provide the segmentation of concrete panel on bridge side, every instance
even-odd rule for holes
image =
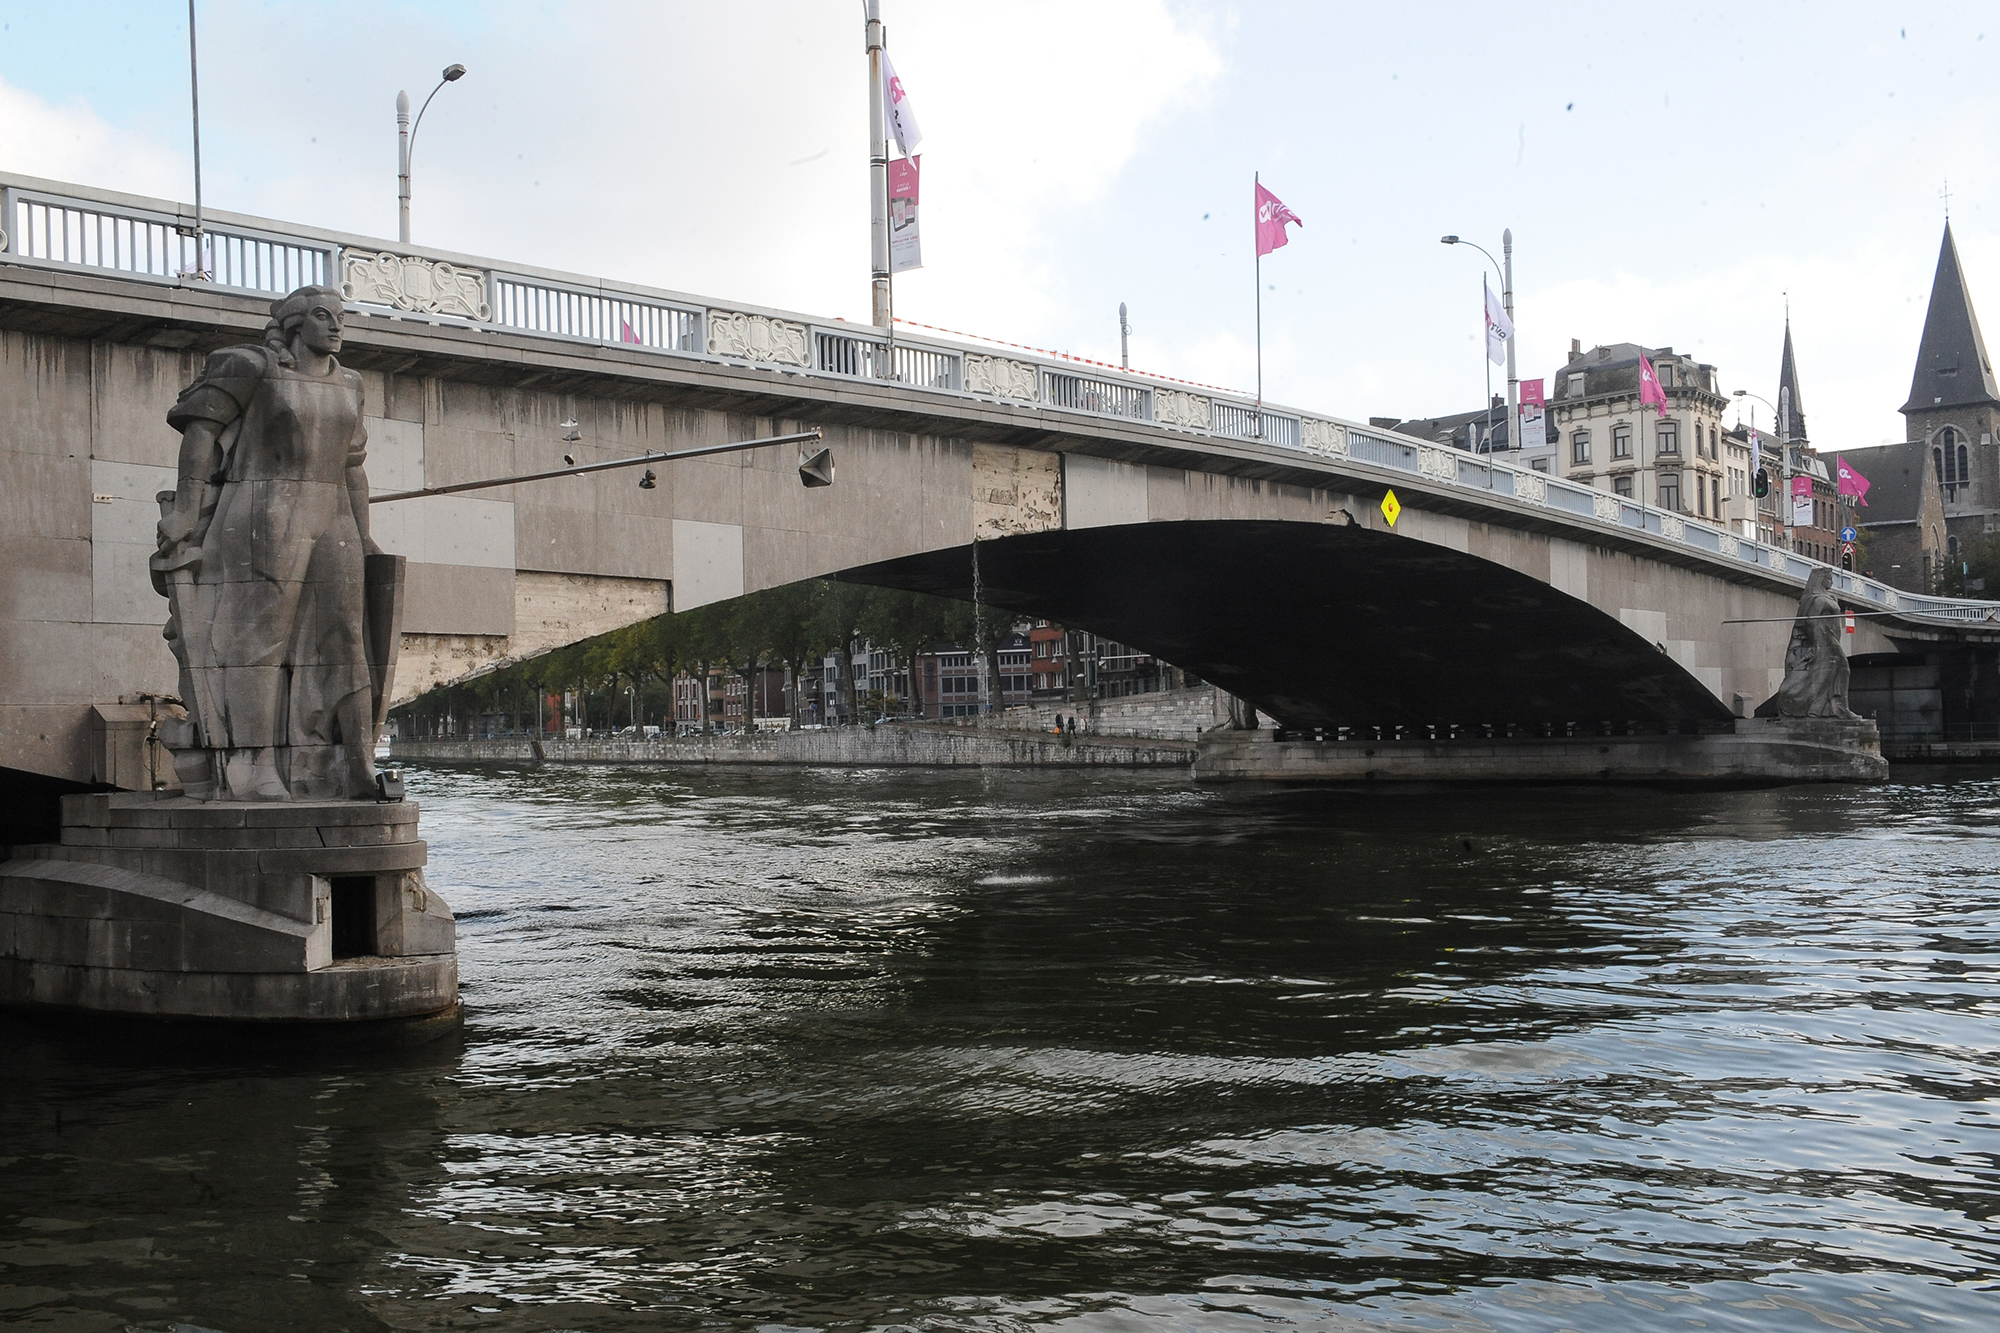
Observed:
[[[745,592],[743,554],[743,529],[741,525],[678,519],[673,520],[674,570],[673,602],[676,609],[685,610],[741,596]]]
[[[1064,526],[1077,529],[1147,522],[1149,478],[1146,467],[1076,454],[1062,455],[1063,469]]]

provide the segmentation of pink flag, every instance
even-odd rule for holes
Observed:
[[[1659,416],[1666,416],[1667,399],[1659,382],[1654,366],[1642,352],[1640,363],[1641,376],[1640,403],[1642,407],[1649,404],[1654,405]]]
[[[629,320],[621,320],[621,342],[632,344],[641,344],[642,340],[633,328]]]
[[[1858,505],[1866,506],[1866,496],[1871,484],[1868,480],[1848,465],[1843,457],[1837,456],[1837,494],[1854,497]]]
[[[1260,257],[1288,244],[1288,235],[1285,229],[1287,222],[1303,226],[1303,221],[1274,195],[1258,183],[1255,188],[1256,234],[1256,255]]]

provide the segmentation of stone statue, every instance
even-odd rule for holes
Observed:
[[[358,373],[339,364],[344,311],[338,289],[309,285],[273,303],[263,345],[232,346],[211,354],[199,378],[182,392],[166,420],[182,434],[177,490],[160,494],[159,548],[150,561],[154,587],[170,601],[166,636],[179,662],[180,690],[190,717],[168,741],[186,794],[204,800],[376,799],[373,747],[380,730],[400,627],[401,558],[384,555],[369,537],[362,382]]]
[[[1844,632],[1843,609],[1831,592],[1831,571],[1823,566],[1812,570],[1801,598],[1785,660],[1786,674],[1778,691],[1755,711],[1759,717],[1856,719],[1848,704],[1850,669],[1842,644]]]

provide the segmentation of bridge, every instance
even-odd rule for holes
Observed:
[[[371,485],[396,492],[632,455],[822,427],[839,467],[835,486],[801,489],[789,447],[663,465],[655,489],[617,472],[373,507],[377,539],[410,560],[398,698],[655,615],[821,574],[970,598],[975,547],[987,603],[1095,631],[1189,668],[1255,705],[1291,736],[1328,742],[1620,738],[1620,744],[1731,733],[1780,683],[1791,618],[1813,561],[1698,520],[1346,419],[1079,360],[896,332],[227,213],[204,214],[207,278],[197,278],[193,210],[182,204],[0,174],[0,766],[12,783],[148,785],[123,742],[177,679],[145,563],[179,443],[164,414],[213,348],[260,339],[271,298],[310,281],[340,286],[350,301],[343,360],[365,378]],[[1835,592],[1860,616],[1851,642],[1859,692],[1922,728],[1999,722],[2000,604],[1918,596],[1835,570]]]

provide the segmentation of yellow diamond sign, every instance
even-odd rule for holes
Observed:
[[[1392,489],[1386,492],[1381,502],[1381,511],[1392,528],[1395,524],[1402,508]]]

